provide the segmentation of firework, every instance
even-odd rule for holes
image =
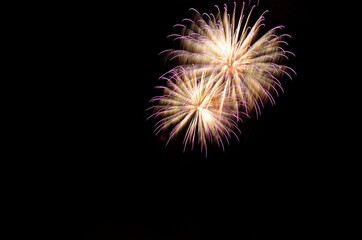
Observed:
[[[291,36],[284,34],[279,35],[276,33],[284,27],[278,25],[263,34],[259,34],[264,24],[266,10],[252,25],[251,21],[254,5],[246,15],[245,3],[243,3],[239,19],[236,15],[236,2],[230,17],[226,4],[222,13],[216,5],[217,11],[216,15],[210,14],[200,14],[196,9],[191,9],[194,13],[194,18],[184,20],[187,24],[180,24],[174,25],[182,28],[182,33],[169,35],[181,43],[182,49],[173,49],[164,51],[171,59],[177,59],[179,65],[170,71],[183,74],[186,68],[193,72],[206,75],[215,74],[215,85],[224,86],[220,108],[222,111],[224,99],[228,99],[232,102],[233,108],[237,115],[241,110],[247,114],[254,110],[258,116],[265,101],[275,105],[274,95],[283,90],[279,80],[282,75],[287,75],[291,78],[289,73],[295,71],[280,63],[292,53],[284,50],[282,46],[288,44],[284,39]]]
[[[164,77],[167,82],[166,86],[162,86],[156,87],[163,90],[163,95],[152,98],[150,102],[157,102],[157,104],[151,108],[155,112],[150,116],[161,119],[156,124],[155,131],[157,135],[163,130],[169,131],[169,137],[167,143],[178,134],[184,133],[184,151],[188,144],[193,148],[196,140],[201,147],[201,151],[205,151],[207,156],[207,143],[216,143],[224,149],[224,141],[228,142],[232,134],[237,138],[234,129],[238,129],[236,122],[236,118],[230,108],[227,101],[224,102],[224,107],[222,112],[219,111],[222,91],[220,87],[215,82],[215,75],[211,74],[207,76],[204,74],[199,75],[197,71],[192,71],[180,68],[169,77]],[[179,74],[182,69],[183,74]]]
[[[193,150],[195,143],[201,145],[201,150],[207,154],[207,144],[215,143],[224,149],[224,142],[228,143],[232,135],[237,136],[240,131],[237,125],[243,117],[253,112],[258,116],[265,103],[275,104],[274,96],[283,91],[280,79],[285,75],[291,78],[291,73],[296,73],[282,62],[294,54],[282,48],[287,45],[286,38],[291,37],[287,34],[278,34],[284,27],[279,26],[263,31],[266,11],[253,21],[254,5],[248,12],[244,2],[238,18],[235,3],[233,10],[230,14],[225,4],[223,12],[216,6],[217,10],[216,14],[201,14],[193,8],[194,19],[184,19],[184,24],[177,24],[182,30],[180,34],[173,34],[169,36],[180,43],[181,48],[163,51],[170,61],[176,61],[176,66],[161,76],[165,82],[164,86],[158,86],[164,93],[151,99],[153,113],[151,117],[158,119],[155,128],[156,135],[167,132],[168,138],[166,145],[178,135],[183,135],[184,151],[189,144]]]

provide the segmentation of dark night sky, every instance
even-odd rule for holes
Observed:
[[[165,37],[173,32],[172,26],[191,14],[188,9],[192,7],[204,12],[214,12],[214,4],[222,6],[226,1],[214,0],[206,1],[185,0],[181,1],[134,1],[100,6],[96,3],[81,6],[75,10],[76,17],[71,29],[76,55],[74,59],[78,72],[75,76],[70,93],[69,114],[64,121],[64,130],[67,134],[61,142],[62,158],[59,164],[65,173],[61,185],[67,182],[64,198],[64,209],[67,215],[58,232],[65,235],[69,234],[80,239],[234,239],[265,240],[307,239],[320,237],[320,222],[326,211],[322,196],[326,188],[326,158],[322,157],[327,149],[320,142],[332,142],[326,123],[329,117],[329,109],[323,90],[326,80],[321,80],[317,65],[320,59],[316,52],[324,37],[318,34],[322,16],[316,13],[314,1],[261,0],[258,9],[269,9],[265,22],[270,26],[282,25],[286,27],[284,31],[292,36],[289,49],[297,55],[289,63],[298,74],[292,81],[284,82],[285,93],[278,98],[276,107],[267,106],[258,120],[252,119],[246,122],[240,142],[233,140],[224,152],[211,148],[207,160],[197,151],[182,153],[182,148],[176,144],[166,147],[152,132],[152,121],[146,121],[150,98],[154,96],[158,78],[165,71],[158,53],[172,46],[172,41]]]

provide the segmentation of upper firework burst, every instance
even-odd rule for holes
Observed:
[[[281,63],[292,53],[282,49],[287,43],[284,39],[291,36],[285,34],[277,34],[284,26],[277,26],[261,34],[261,29],[264,25],[266,11],[258,17],[256,21],[252,22],[252,14],[255,7],[254,5],[247,14],[245,3],[243,3],[239,18],[236,17],[236,2],[230,16],[226,4],[222,12],[216,5],[217,10],[216,14],[200,14],[196,9],[191,9],[194,13],[194,19],[184,19],[185,24],[174,25],[182,28],[181,34],[175,34],[169,35],[181,43],[181,49],[172,49],[164,51],[170,60],[174,59],[178,60],[178,65],[169,72],[184,74],[186,69],[197,74],[214,75],[214,84],[222,88],[220,110],[224,108],[223,101],[231,102],[236,115],[241,112],[247,115],[254,110],[258,116],[265,101],[275,105],[274,96],[283,90],[280,80],[281,75],[286,75],[291,78],[289,73],[295,71]]]

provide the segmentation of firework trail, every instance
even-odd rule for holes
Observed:
[[[229,102],[225,100],[223,111],[219,111],[221,96],[222,92],[220,87],[215,84],[215,75],[211,74],[206,77],[203,73],[200,77],[197,71],[179,68],[178,71],[173,74],[168,78],[164,77],[167,82],[166,86],[160,86],[156,87],[163,90],[163,95],[152,98],[150,102],[157,102],[157,105],[150,108],[155,112],[149,117],[161,118],[156,124],[155,132],[157,136],[162,130],[171,129],[167,143],[178,134],[184,133],[184,150],[189,143],[193,149],[196,139],[201,146],[201,151],[205,150],[206,157],[207,155],[207,143],[216,143],[224,149],[224,141],[228,142],[232,135],[237,136],[234,129],[239,130],[236,122],[237,120],[228,104]],[[181,69],[184,73],[180,74]]]
[[[156,134],[165,131],[170,131],[167,143],[178,135],[184,134],[184,151],[188,144],[193,148],[196,141],[201,147],[201,151],[205,150],[207,155],[207,143],[216,143],[224,149],[224,141],[228,142],[232,135],[237,136],[235,132],[240,132],[237,124],[243,115],[248,116],[254,111],[258,117],[265,103],[275,104],[274,96],[283,91],[280,79],[285,75],[292,79],[291,73],[295,74],[294,70],[281,63],[294,53],[282,49],[287,43],[286,38],[291,37],[287,34],[277,34],[284,26],[275,27],[262,33],[261,29],[264,25],[266,10],[254,22],[252,16],[255,6],[251,6],[249,13],[246,9],[245,2],[243,2],[239,18],[236,14],[236,2],[230,16],[225,4],[223,12],[216,6],[216,14],[200,14],[196,9],[191,9],[194,14],[193,19],[183,19],[184,24],[177,24],[176,27],[181,27],[181,34],[173,34],[169,36],[180,43],[181,49],[170,49],[160,53],[166,55],[170,61],[176,61],[177,65],[169,71],[162,75],[160,79],[166,80],[165,86],[156,87],[163,90],[163,95],[152,98],[151,102],[156,105],[150,108],[155,112],[150,116],[159,119],[155,127]]]

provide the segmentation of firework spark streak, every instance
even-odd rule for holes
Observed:
[[[280,25],[263,32],[266,10],[254,22],[252,15],[255,8],[253,5],[248,13],[244,2],[241,9],[240,17],[236,18],[236,2],[234,8],[230,15],[225,4],[223,12],[216,5],[216,14],[200,14],[196,9],[191,9],[194,14],[194,19],[184,19],[184,24],[177,24],[176,27],[181,27],[181,34],[174,34],[170,35],[175,41],[179,41],[182,48],[163,51],[170,61],[177,61],[177,66],[165,73],[161,78],[167,80],[167,87],[159,87],[164,89],[164,95],[153,98],[151,102],[159,102],[154,108],[156,112],[152,116],[162,118],[156,125],[156,132],[159,133],[161,129],[165,129],[172,125],[174,126],[169,136],[169,140],[173,138],[176,133],[180,133],[183,128],[187,129],[184,142],[186,146],[189,142],[193,147],[196,136],[202,149],[206,149],[206,141],[215,141],[223,147],[222,139],[229,139],[231,134],[242,114],[247,116],[254,111],[256,116],[260,115],[265,103],[275,104],[274,96],[278,96],[279,92],[283,92],[281,77],[285,75],[292,79],[291,73],[295,74],[293,69],[281,63],[294,53],[282,49],[288,44],[285,39],[291,37],[287,34],[276,34],[284,28]]]

